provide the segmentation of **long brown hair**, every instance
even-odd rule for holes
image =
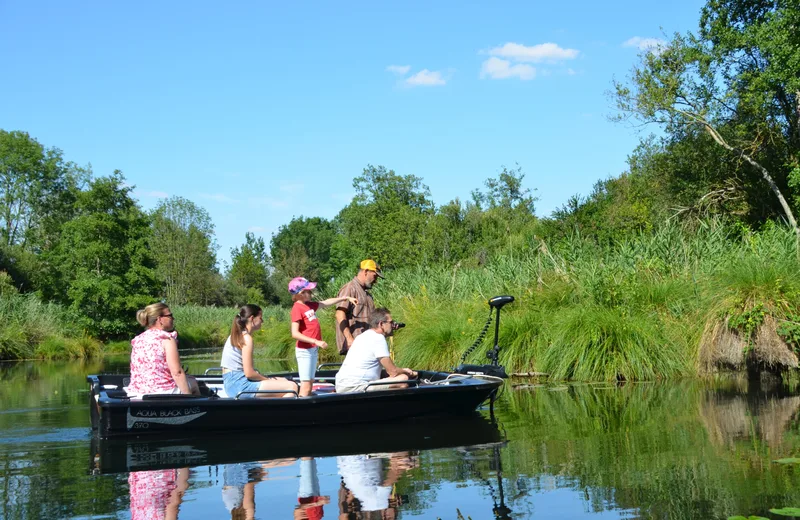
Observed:
[[[259,315],[262,313],[262,309],[258,306],[254,304],[246,304],[240,308],[240,309],[233,321],[231,332],[231,344],[235,347],[241,349],[244,344],[243,334],[246,330],[247,321],[250,317]]]
[[[165,303],[159,302],[147,306],[143,309],[138,310],[136,314],[136,319],[141,325],[147,329],[152,328],[155,323],[163,313],[163,311],[170,308]]]

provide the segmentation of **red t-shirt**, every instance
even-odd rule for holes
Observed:
[[[321,505],[307,507],[305,507],[304,510],[309,520],[318,520],[323,518],[323,506]],[[316,496],[312,496],[310,497],[299,497],[298,501],[301,506],[307,504],[313,503],[317,501],[323,497]]]
[[[322,340],[321,330],[320,325],[315,312],[319,307],[319,302],[312,302],[304,303],[299,301],[294,303],[291,312],[291,322],[299,322],[299,332],[308,337],[318,340]],[[313,348],[316,346],[306,342],[298,341],[296,343],[297,348]]]

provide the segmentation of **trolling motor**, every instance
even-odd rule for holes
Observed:
[[[490,307],[489,316],[478,338],[473,344],[464,354],[461,359],[461,364],[453,370],[455,373],[475,375],[486,375],[503,378],[508,377],[503,366],[499,365],[499,354],[500,348],[498,343],[500,319],[500,311],[503,306],[514,301],[514,297],[509,295],[497,296],[487,300]],[[496,314],[495,323],[495,331],[494,344],[493,348],[488,351],[486,355],[492,364],[477,365],[463,364],[467,358],[481,343],[485,335],[492,320],[492,311],[494,310]]]

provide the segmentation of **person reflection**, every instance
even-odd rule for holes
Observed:
[[[389,454],[343,456],[337,457],[338,467],[342,480],[339,496],[339,520],[374,519],[392,520],[396,518],[398,506],[403,503],[403,498],[395,494],[394,485],[403,473],[418,466],[418,458],[407,451]]]
[[[300,462],[300,484],[298,494],[298,505],[294,511],[294,518],[297,520],[317,520],[323,518],[323,506],[331,501],[329,496],[320,496],[319,482],[317,474],[317,470],[316,461],[313,457],[309,458],[303,457]]]
[[[224,466],[222,494],[223,503],[230,514],[232,520],[253,520],[255,516],[255,496],[254,487],[256,483],[268,479],[268,469],[278,467],[292,465],[296,459],[278,459],[272,461],[229,464]]]
[[[130,495],[130,502],[131,520],[172,520],[177,519],[182,497],[188,486],[189,468],[184,468],[177,469],[131,472],[128,479]]]

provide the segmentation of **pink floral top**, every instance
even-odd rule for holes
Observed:
[[[158,329],[152,328],[135,337],[131,342],[132,346],[130,369],[131,374],[130,383],[126,390],[130,394],[137,394],[141,395],[173,392],[177,387],[169,369],[166,358],[166,354],[162,344],[164,339],[177,339],[177,332],[168,332]]]
[[[171,494],[177,487],[177,469],[131,472],[128,480],[130,492],[130,504],[131,520],[163,520]]]

